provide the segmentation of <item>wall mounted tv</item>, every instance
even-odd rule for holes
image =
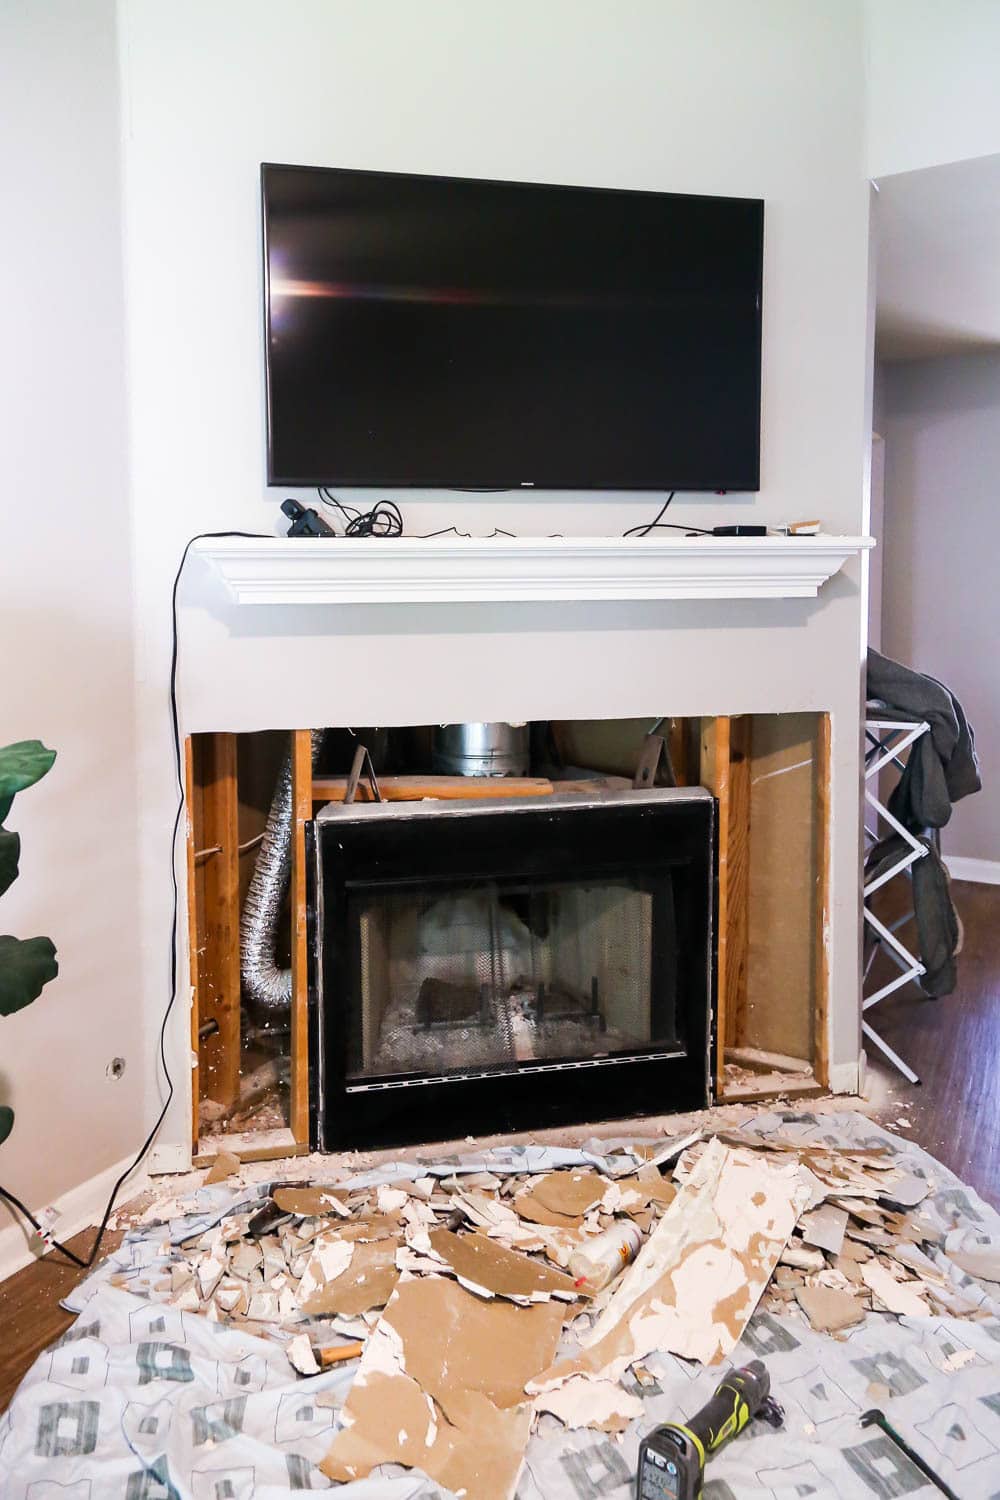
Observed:
[[[544,185],[265,164],[263,170],[269,483],[286,486],[754,490],[759,486],[760,353],[763,203],[758,200]]]

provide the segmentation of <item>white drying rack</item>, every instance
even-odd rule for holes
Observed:
[[[902,942],[897,933],[915,916],[911,910],[886,927],[868,905],[873,894],[892,879],[904,874],[909,878],[911,866],[928,853],[926,846],[907,829],[879,799],[876,792],[878,775],[891,761],[902,768],[912,747],[931,728],[927,722],[867,718],[864,723],[867,745],[865,755],[865,801],[875,814],[874,824],[865,823],[865,833],[871,847],[882,836],[878,825],[880,819],[905,841],[906,851],[892,866],[863,886],[864,919],[874,938],[864,966],[863,987],[877,955],[882,950],[896,963],[901,973],[872,994],[862,997],[862,1013],[866,1013],[890,994],[926,973],[923,963]],[[919,1084],[920,1078],[879,1035],[869,1023],[862,1019],[862,1031],[911,1083]]]

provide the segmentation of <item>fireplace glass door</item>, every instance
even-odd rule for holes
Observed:
[[[712,799],[698,789],[691,792],[624,793],[597,799],[553,798],[548,807],[507,802],[441,811],[371,806],[332,809],[315,824],[316,918],[314,1019],[318,1053],[317,1144],[369,1144],[555,1121],[687,1107],[705,1102],[712,979]]]
[[[675,941],[670,874],[654,880],[640,876],[567,881],[485,881],[475,885],[351,892],[351,926],[357,932],[356,979],[350,990],[348,1079],[352,1082],[395,1074],[449,1075],[470,1070],[509,1070],[521,1064],[596,1058],[679,1045],[674,987]],[[658,908],[656,984],[654,980],[654,906]]]

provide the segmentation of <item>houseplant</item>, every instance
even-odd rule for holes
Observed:
[[[38,739],[16,743],[0,748],[0,897],[17,878],[21,837],[3,826],[10,811],[14,796],[39,780],[51,769],[56,753],[48,749]],[[50,938],[44,936],[22,939],[0,934],[0,1015],[9,1015],[24,1008],[36,999],[45,985],[58,973],[55,948]],[[14,1122],[14,1112],[8,1106],[0,1105],[0,1144],[9,1136]]]

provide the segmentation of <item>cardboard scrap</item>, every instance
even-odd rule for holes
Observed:
[[[636,1396],[625,1391],[615,1381],[587,1378],[581,1374],[570,1378],[559,1387],[542,1393],[535,1398],[535,1412],[553,1414],[568,1428],[592,1428],[609,1433],[619,1433],[625,1431],[630,1422],[642,1416],[644,1411],[642,1401]]]
[[[457,1235],[444,1228],[430,1231],[429,1238],[432,1249],[451,1269],[463,1284],[472,1290],[522,1301],[541,1301],[555,1295],[569,1301],[580,1295],[572,1277],[498,1244],[481,1234]]]
[[[370,1338],[341,1414],[344,1425],[319,1468],[332,1480],[344,1482],[366,1476],[376,1465],[392,1462],[419,1469],[465,1500],[506,1500],[513,1495],[530,1431],[532,1410],[524,1395],[526,1382],[552,1361],[565,1311],[556,1302],[521,1308],[504,1302],[484,1302],[446,1278],[428,1277],[400,1282]]]
[[[558,1386],[575,1374],[616,1378],[635,1360],[656,1349],[713,1364],[729,1353],[738,1341],[763,1292],[811,1190],[796,1162],[768,1159],[712,1140],[666,1213],[618,1285],[604,1313],[598,1319],[580,1356],[558,1363],[529,1388],[538,1392]]]
[[[865,1310],[862,1304],[848,1292],[821,1286],[804,1285],[796,1288],[794,1295],[805,1313],[812,1328],[818,1331],[833,1333],[862,1322],[865,1317]]]

